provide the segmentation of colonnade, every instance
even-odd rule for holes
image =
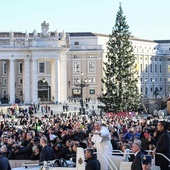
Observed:
[[[33,59],[27,58],[23,58],[22,61],[22,71],[23,69],[22,76],[22,83],[23,99],[25,104],[36,103],[38,103],[38,82],[41,76],[43,76],[38,73],[38,63],[39,59],[40,61],[43,59],[39,58],[31,58]],[[60,71],[62,72],[60,68],[60,63],[59,59],[47,59],[51,61],[51,74],[49,79],[50,81],[48,82],[51,87],[51,96],[53,96],[53,100],[58,101],[62,100],[61,99],[61,95],[60,94],[64,86],[63,84],[61,90],[61,85],[62,79],[60,76]],[[13,104],[15,103],[16,91],[16,79],[17,75],[16,72],[16,68],[15,61],[17,61],[17,58],[11,58],[13,59],[9,59],[7,63],[7,75],[8,79],[7,84],[7,91],[9,95],[9,104]]]

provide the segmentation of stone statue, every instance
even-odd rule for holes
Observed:
[[[13,40],[14,34],[11,29],[10,36],[10,40]]]
[[[70,47],[70,38],[69,34],[66,34],[66,43],[67,47]]]
[[[28,40],[29,36],[29,35],[26,29],[25,35],[25,39]]]
[[[37,32],[34,28],[33,35],[34,38],[37,37]]]
[[[47,37],[48,36],[49,24],[48,22],[47,24],[45,20],[41,25],[42,27],[42,37]]]
[[[61,39],[64,40],[66,39],[66,32],[65,34],[64,29],[62,33]]]
[[[55,31],[55,38],[58,39],[59,37],[59,33],[57,32],[57,28]]]

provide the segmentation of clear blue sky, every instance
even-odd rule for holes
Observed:
[[[93,32],[106,34],[110,34],[115,23],[116,14],[118,10],[120,0],[1,0],[0,9],[0,32],[5,32],[13,30],[14,31],[23,32],[27,31],[32,33],[35,28],[39,32],[41,32],[41,24],[45,19],[50,25],[49,31],[55,31],[56,29],[61,33],[64,29],[66,33],[67,32]],[[170,39],[170,0],[121,0],[124,13],[127,19],[127,22],[133,35],[140,38],[147,39]]]

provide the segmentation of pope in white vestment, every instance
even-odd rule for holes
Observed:
[[[113,151],[111,150],[113,150],[112,145],[110,139],[111,141],[111,136],[109,131],[107,127],[103,126],[102,126],[101,122],[96,122],[95,125],[95,130],[96,130],[91,140],[94,144],[95,149],[96,147],[97,152],[100,152],[108,161],[107,156],[108,158],[108,153]],[[108,170],[108,165],[103,157],[99,154],[97,154],[97,159],[100,161],[101,165],[101,170]]]

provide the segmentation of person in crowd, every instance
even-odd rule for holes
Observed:
[[[67,140],[70,140],[68,139],[72,140],[75,136],[74,131],[72,129],[68,129],[64,132],[66,132],[64,136],[62,138],[62,143],[65,144]]]
[[[9,137],[8,140],[6,147],[7,145],[7,151],[8,153],[11,149],[12,151],[12,147],[14,143],[15,139],[16,138]]]
[[[78,149],[78,147],[82,147],[81,146],[79,142],[74,142],[73,147],[72,148],[73,152],[71,160],[76,163],[77,147]]]
[[[142,170],[141,157],[142,155],[146,155],[145,154],[141,149],[141,141],[137,139],[136,139],[133,144],[132,147],[132,151],[134,154],[134,158],[131,166],[131,170]]]
[[[11,160],[24,160],[28,159],[27,150],[25,147],[21,146],[17,143],[16,143],[12,146],[12,150],[9,152],[8,159]]]
[[[48,147],[48,141],[46,137],[41,137],[40,142],[40,144],[42,147],[40,154],[40,159],[39,160],[40,164],[44,162],[45,161],[54,160],[55,158],[53,150],[49,145]]]
[[[139,126],[139,124],[136,128],[136,130],[134,134],[134,137],[138,138],[139,139],[140,139],[142,131],[142,126]]]
[[[68,139],[65,144],[64,146],[63,144],[63,150],[65,154],[65,155],[64,159],[69,160],[71,158],[72,158],[73,153],[74,155],[73,148],[73,144],[72,140]]]
[[[102,126],[102,123],[100,121],[96,121],[95,124],[95,133],[94,131],[93,136],[91,140],[94,144],[94,148],[96,148],[97,152],[98,152],[102,153],[105,158],[107,159],[109,151],[110,152],[112,152],[113,148],[112,147],[111,140],[111,136],[109,131],[107,127],[106,126]],[[101,155],[97,155],[97,157],[101,164],[101,169],[104,170],[108,170],[108,165],[105,160]]]
[[[126,141],[131,140],[133,140],[134,136],[133,129],[134,131],[134,128],[130,128],[132,127],[128,128],[127,132],[123,135],[123,139]]]
[[[4,157],[2,152],[1,151],[0,149],[0,170],[11,170],[11,168],[8,158]]]
[[[8,138],[7,134],[5,135],[3,135],[2,140],[0,146],[0,147],[4,145],[7,145],[8,143]]]
[[[7,147],[8,146],[4,145],[3,146],[2,145],[0,149],[3,154],[3,156],[8,157],[9,152]]]
[[[113,149],[114,150],[118,150],[119,148],[118,144],[118,140],[117,136],[113,136],[112,134],[111,138],[111,142]]]
[[[142,170],[151,170],[151,168],[152,156],[148,155],[143,155],[141,156]]]
[[[80,126],[81,125],[77,125],[74,133],[76,137],[78,137],[80,141],[82,141],[87,137],[87,133],[84,132]]]
[[[39,145],[34,145],[32,148],[32,153],[30,157],[30,160],[39,160],[40,158],[40,149]]]
[[[150,156],[154,157],[155,145],[156,144],[149,144],[149,148],[148,155],[152,155]]]
[[[150,133],[146,130],[144,133],[142,138],[141,139],[141,144],[143,149],[145,150],[149,150],[149,144],[151,144],[151,137]]]
[[[164,155],[169,159],[170,159],[170,136],[167,130],[167,125],[165,121],[159,121],[157,125],[158,137],[158,138],[155,151],[156,155],[155,153],[155,165],[160,166],[160,169],[163,170],[168,170],[168,168],[169,164],[170,164],[168,160],[161,155],[160,155],[156,153],[160,153]]]
[[[117,144],[119,149],[126,150],[123,144],[127,144],[131,147],[134,142],[135,144],[134,140],[139,139],[142,141],[141,147],[141,151],[144,152],[142,149],[148,148],[148,142],[143,143],[142,138],[146,137],[149,142],[149,146],[154,144],[156,147],[156,143],[158,140],[157,149],[157,153],[164,153],[163,145],[158,143],[162,140],[160,139],[162,135],[165,130],[161,131],[157,126],[158,132],[154,126],[152,131],[150,133],[151,125],[155,125],[152,121],[158,123],[158,117],[149,118],[151,123],[148,123],[148,118],[136,117],[134,118],[129,115],[125,117],[117,115],[109,116],[104,114],[96,116],[97,115],[89,115],[89,117],[84,115],[80,115],[76,117],[76,115],[68,114],[70,115],[54,113],[53,115],[47,114],[46,113],[46,117],[41,117],[37,114],[33,114],[30,118],[30,115],[26,113],[24,115],[21,111],[18,116],[17,109],[15,109],[14,114],[16,118],[11,120],[12,112],[6,113],[10,115],[4,115],[4,117],[10,119],[2,119],[0,126],[0,145],[6,145],[11,159],[30,159],[30,156],[36,152],[36,148],[32,153],[32,147],[40,145],[35,145],[34,136],[38,137],[39,139],[44,136],[51,142],[46,144],[55,151],[55,159],[59,158],[63,155],[65,147],[66,141],[71,140],[70,146],[71,144],[70,150],[74,152],[72,156],[72,152],[70,156],[71,157],[76,154],[76,145],[74,149],[74,141],[79,142],[79,145],[84,148],[84,149],[88,147],[92,148],[95,146],[98,152],[108,152],[108,148],[110,148],[110,144],[107,143],[110,142],[110,136],[112,136],[112,144],[115,150]],[[35,129],[35,121],[33,121],[39,119],[41,122],[41,126],[37,126]],[[104,125],[97,129],[96,122],[99,122],[105,123],[105,127]],[[13,148],[17,142],[22,152],[17,152],[18,148]],[[58,136],[59,142],[55,143],[55,140],[57,137],[53,139],[53,135]],[[52,132],[48,133],[49,127],[52,127]],[[146,133],[145,133],[148,128],[150,136]],[[108,164],[101,162],[101,166]],[[148,152],[148,154],[152,155],[151,152]],[[118,134],[119,138],[115,138]],[[163,137],[163,141],[167,137]],[[41,154],[41,146],[39,151]],[[154,150],[150,146],[149,149]],[[42,115],[40,109],[39,113]],[[110,135],[109,135],[108,129],[110,131]],[[125,132],[129,131],[130,134]],[[105,170],[103,167],[100,169]],[[142,134],[141,132],[141,126],[142,128]],[[151,136],[151,142],[149,139]],[[65,155],[61,157],[65,158]],[[99,160],[99,155],[97,155]],[[7,138],[8,142],[6,143]],[[129,155],[127,158],[129,159]]]
[[[27,146],[29,143],[33,138],[33,135],[30,131],[26,133],[26,136],[21,143],[22,146],[27,147]]]
[[[118,131],[116,128],[117,127],[112,127],[111,129],[110,127],[111,135],[111,136],[116,137],[118,139],[119,136],[118,135],[119,132]]]
[[[101,170],[101,165],[99,161],[96,156],[95,154],[94,156],[93,149],[87,148],[85,151],[85,157],[86,161],[85,159],[86,163],[85,170]]]
[[[128,162],[128,161],[132,161],[133,159],[133,155],[127,153],[131,153],[131,148],[129,144],[125,143],[124,143],[121,149],[122,152],[126,154],[122,155],[124,156],[124,160]]]
[[[54,129],[51,127],[50,126],[46,135],[47,141],[48,139],[48,144],[52,144],[50,143],[57,137],[54,133]]]
[[[65,158],[66,156],[66,154],[63,148],[61,143],[57,142],[59,143],[55,142],[57,143],[54,143],[52,147],[54,152],[55,158],[56,159]]]

